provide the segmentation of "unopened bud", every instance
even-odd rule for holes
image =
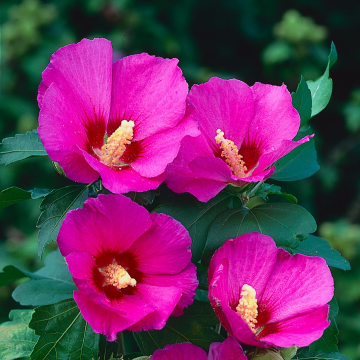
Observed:
[[[291,346],[293,347],[285,348],[280,348],[280,353],[282,356],[284,360],[290,360],[296,355],[297,351],[297,346]]]
[[[65,173],[62,167],[56,162],[52,162],[55,169],[61,176],[68,177],[65,174]]]

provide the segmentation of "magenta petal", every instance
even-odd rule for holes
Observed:
[[[177,275],[170,275],[144,274],[142,281],[147,284],[157,286],[166,287],[170,287],[172,286],[181,288],[182,292],[181,298],[173,311],[172,316],[178,316],[182,315],[184,308],[192,304],[194,299],[196,289],[198,285],[198,282],[196,274],[196,266],[190,262],[187,267]]]
[[[58,162],[68,177],[72,180],[82,182],[90,182],[94,181],[99,177],[99,173],[95,170],[91,168],[84,158],[79,148],[86,150],[89,142],[86,132],[85,125],[75,109],[71,105],[73,100],[67,98],[60,90],[56,83],[51,84],[44,97],[45,100],[39,115],[39,125],[38,132],[42,142],[50,158],[54,161]]]
[[[240,290],[244,284],[252,286],[256,291],[259,298],[265,288],[273,267],[276,262],[277,250],[275,242],[268,236],[253,232],[253,233],[241,235],[235,239],[231,239],[225,242],[222,247],[215,252],[209,266],[209,280],[211,280],[214,269],[218,266],[222,259],[228,258],[230,271],[229,274],[229,290],[231,305],[236,307],[240,297]]]
[[[146,209],[135,203],[125,196],[119,195],[99,195],[97,199],[90,198],[86,200],[82,209],[76,209],[69,212],[63,222],[57,240],[59,248],[63,256],[75,251],[81,252],[86,251],[94,257],[105,251],[118,252],[119,254],[125,251],[144,233],[150,228],[152,222],[149,214]]]
[[[262,347],[270,346],[268,344],[261,342],[256,339],[254,334],[248,325],[234,309],[231,303],[233,302],[229,294],[230,283],[229,278],[231,273],[228,259],[222,259],[218,264],[216,268],[212,270],[212,277],[209,272],[209,300],[221,324],[225,329],[226,331],[234,336],[240,341],[246,344]]]
[[[224,80],[213,76],[207,83],[193,86],[186,101],[196,109],[196,117],[199,122],[199,126],[202,133],[206,136],[207,140],[211,146],[218,148],[215,139],[217,129],[221,129],[225,134],[225,138],[230,139],[238,146],[241,144],[247,133],[254,111],[254,101],[252,92],[250,87],[244,83],[236,79]]]
[[[334,292],[333,279],[330,271],[324,259],[317,257],[310,257],[299,254],[291,255],[282,249],[278,249],[277,263],[274,267],[266,288],[259,299],[259,306],[264,306],[269,316],[268,322],[279,322],[306,313],[314,311],[331,300]]]
[[[167,215],[163,214],[151,213],[152,227],[138,239],[129,249],[129,253],[131,253],[136,262],[136,269],[146,274],[177,274],[185,268],[189,264],[191,257],[191,239],[188,232],[181,223]]]
[[[74,291],[74,299],[78,305],[81,313],[84,318],[91,326],[94,332],[106,335],[108,341],[115,341],[117,333],[126,329],[134,323],[153,311],[152,308],[144,306],[139,306],[134,303],[133,304],[127,299],[121,303],[125,307],[126,311],[114,311],[113,308],[105,306],[94,301],[82,291]],[[138,300],[141,304],[144,302]]]
[[[202,349],[192,344],[188,343],[179,343],[181,344],[166,345],[163,350],[160,349],[154,352],[153,356],[150,358],[153,360],[207,360],[206,352]],[[227,360],[226,358],[222,360]]]
[[[177,126],[172,129],[147,138],[141,141],[141,152],[136,160],[131,163],[131,167],[140,174],[147,177],[153,177],[157,176],[165,171],[167,165],[172,162],[179,152],[180,144],[181,140],[186,136],[196,136],[200,135],[197,124],[192,116],[186,116]]]
[[[175,127],[183,117],[185,112],[185,101],[188,91],[188,86],[177,63],[178,59],[165,59],[148,55],[144,53],[126,57],[113,64],[113,79],[111,112],[110,121],[108,125],[108,133],[110,134],[120,126],[121,120],[133,120],[135,123],[135,131],[134,140],[138,141],[153,135]]]
[[[112,192],[117,194],[124,193],[131,191],[141,192],[150,190],[155,189],[165,180],[165,173],[153,178],[148,178],[144,177],[139,174],[133,169],[129,167],[129,168],[118,170],[113,169],[106,166],[90,155],[84,152],[84,156],[86,160],[92,168],[98,171],[101,175],[103,184],[106,188]]]
[[[307,314],[292,318],[288,320],[273,324],[266,325],[263,330],[267,335],[260,339],[275,344],[282,347],[290,347],[295,345],[299,347],[307,346],[322,336],[324,330],[329,326],[330,322],[327,320],[329,309],[329,305],[324,305],[318,309]]]
[[[208,360],[247,360],[247,358],[243,351],[242,347],[240,345],[233,336],[229,335],[225,341],[221,343],[213,343],[210,345],[209,352]]]
[[[75,252],[67,255],[66,260],[68,265],[69,271],[75,278],[82,279],[91,279],[93,275],[93,268],[97,268],[95,260],[88,252]]]
[[[248,136],[246,137],[245,142],[247,145],[256,144],[257,148],[262,150],[262,153],[271,151],[280,147],[283,140],[292,140],[296,135],[300,125],[300,116],[292,104],[291,96],[285,85],[279,86],[268,85],[259,83],[255,83],[251,88],[254,95],[255,102],[254,109],[254,117],[249,128]]]
[[[40,87],[38,96],[39,106],[41,109],[44,103],[43,97],[47,87],[52,83],[56,83],[62,93],[68,97],[72,104],[76,106],[74,109],[82,120],[97,114],[103,115],[105,119],[108,117],[110,109],[110,102],[112,74],[112,50],[110,41],[103,39],[96,39],[92,40],[84,39],[76,44],[72,44],[61,48],[51,56],[50,63],[43,73],[43,80]]]
[[[153,308],[153,311],[127,329],[131,331],[152,330],[161,330],[165,325],[167,320],[175,308],[181,297],[181,288],[177,287],[163,287],[151,286],[146,284],[138,283],[136,286],[136,293],[139,298],[143,300],[147,307]]]

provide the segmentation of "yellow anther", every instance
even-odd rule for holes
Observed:
[[[118,265],[114,260],[113,264],[108,265],[104,268],[99,269],[105,278],[105,281],[104,286],[108,285],[112,285],[116,287],[118,290],[123,289],[129,286],[135,287],[137,283],[135,279],[130,277],[129,273],[120,265]]]
[[[123,154],[126,148],[126,146],[130,144],[133,136],[134,121],[123,120],[119,128],[108,138],[106,143],[102,146],[100,151],[95,151],[99,157],[101,162],[105,165],[110,167],[115,166],[119,166],[124,165],[119,159]]]
[[[258,315],[258,308],[256,296],[256,292],[254,288],[246,284],[244,284],[241,290],[239,303],[237,307],[236,306],[236,311],[249,326],[254,333],[256,332],[255,328],[257,321],[256,319]]]
[[[215,138],[217,144],[219,144],[222,151],[221,156],[223,157],[235,176],[242,177],[246,177],[247,168],[244,161],[242,160],[243,156],[239,154],[239,150],[233,141],[224,138],[224,133],[218,128]]]

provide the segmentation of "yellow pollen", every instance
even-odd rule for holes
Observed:
[[[120,265],[118,265],[114,260],[113,264],[111,264],[105,267],[106,268],[99,269],[105,278],[105,281],[104,286],[108,285],[112,285],[116,287],[118,290],[123,289],[129,286],[135,287],[137,283],[135,279],[130,277],[129,273]]]
[[[244,284],[241,290],[239,303],[237,307],[236,306],[236,311],[249,326],[254,333],[256,332],[255,328],[257,321],[256,319],[258,315],[258,308],[256,296],[256,292],[254,288],[246,284]]]
[[[126,148],[126,146],[130,144],[133,136],[134,121],[122,120],[121,124],[117,130],[108,138],[106,143],[102,146],[100,151],[95,151],[99,156],[101,162],[105,165],[109,167],[114,166],[118,166],[127,165],[122,163],[119,159],[123,154]]]
[[[242,160],[243,156],[239,154],[239,150],[233,141],[224,138],[224,133],[218,128],[215,138],[217,144],[219,144],[222,151],[221,156],[223,157],[235,176],[240,177],[244,177],[248,176],[244,173],[247,171],[247,167],[245,166],[245,162]]]

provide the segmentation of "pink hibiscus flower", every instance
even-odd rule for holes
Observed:
[[[179,154],[172,164],[168,165],[166,182],[169,188],[175,192],[189,192],[195,196],[201,201],[206,202],[216,195],[229,184],[236,186],[242,186],[248,183],[262,181],[268,178],[276,170],[274,166],[269,168],[274,162],[301,144],[309,140],[309,135],[296,142],[292,141],[300,127],[300,118],[298,112],[293,108],[290,94],[285,85],[279,87],[257,83],[251,87],[238,80],[224,80],[214,77],[204,84],[193,86],[187,98],[188,108],[188,115],[195,116],[199,123],[201,135],[193,138],[187,136],[182,140]]]
[[[211,343],[209,350],[209,355],[207,358],[206,352],[202,349],[190,343],[184,343],[165,346],[163,350],[157,350],[153,355],[151,359],[154,360],[247,360],[247,358],[238,342],[230,335],[223,343]]]
[[[329,309],[328,303],[333,295],[333,280],[329,269],[324,259],[317,257],[311,257],[298,254],[293,256],[283,249],[277,249],[274,240],[268,236],[254,232],[229,240],[215,252],[209,267],[209,299],[214,310],[225,329],[242,343],[262,347],[278,346],[285,347],[297,346],[302,347],[308,345],[322,336],[323,332],[331,322],[327,320]]]
[[[179,222],[164,214],[151,214],[144,208],[122,195],[99,195],[97,199],[89,198],[82,208],[70,211],[63,222],[57,240],[61,254],[66,257],[67,264],[79,291],[74,291],[74,299],[77,303],[84,318],[92,327],[95,332],[105,334],[109,341],[115,341],[117,333],[125,329],[137,331],[163,328],[170,315],[177,316],[183,314],[183,309],[192,303],[198,283],[196,276],[196,267],[191,262],[191,240],[187,231]]]
[[[177,155],[181,139],[186,135],[199,135],[196,123],[190,116],[183,121],[188,86],[177,64],[178,59],[165,59],[148,55],[144,53],[125,57],[112,64],[112,52],[111,43],[105,39],[83,40],[79,43],[65,46],[52,55],[50,63],[43,73],[43,80],[39,86],[38,101],[40,109],[38,132],[42,142],[51,159],[59,163],[68,177],[72,180],[85,183],[93,182],[101,176],[104,186],[111,191],[117,193],[155,189],[165,178],[165,168]]]

